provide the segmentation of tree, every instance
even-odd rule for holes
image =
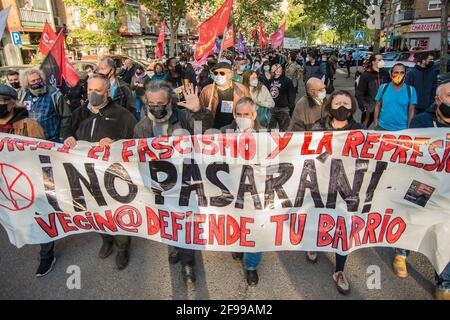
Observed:
[[[116,45],[120,45],[123,41],[119,31],[122,24],[122,18],[126,13],[124,1],[119,0],[64,0],[65,5],[74,7],[80,9],[80,21],[81,27],[71,30],[72,35],[87,46],[103,46],[109,48],[111,48]],[[96,24],[98,31],[91,31],[89,27],[92,24]]]
[[[441,9],[441,52],[440,57],[441,55],[440,64],[440,73],[442,74],[447,72],[448,50],[448,18],[449,4],[449,0],[442,0]]]
[[[145,5],[146,8],[155,12],[159,15],[161,21],[165,19],[170,33],[169,46],[169,50],[170,56],[175,56],[175,41],[177,37],[180,23],[180,20],[185,18],[187,13],[191,10],[200,8],[207,0],[141,0],[140,2]]]

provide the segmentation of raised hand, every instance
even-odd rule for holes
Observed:
[[[201,108],[199,99],[198,94],[198,89],[196,86],[195,89],[193,84],[189,84],[183,88],[183,94],[186,101],[182,102],[179,102],[178,105],[183,107],[193,112],[198,112]]]

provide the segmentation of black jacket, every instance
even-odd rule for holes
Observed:
[[[136,68],[133,64],[132,68],[128,69],[124,69],[123,73],[121,74],[121,78],[125,83],[130,84],[133,76],[135,75]]]
[[[410,128],[422,128],[443,127],[450,127],[450,124],[446,126],[446,125],[442,123],[437,120],[437,113],[436,115],[437,105],[433,104],[426,112],[422,113],[419,114],[414,117],[411,122]]]
[[[423,68],[417,64],[413,69],[408,72],[405,79],[405,83],[414,87],[416,90],[418,102],[416,109],[422,112],[429,108],[429,107],[433,102],[436,94],[437,82],[438,69],[434,67],[428,68]]]
[[[345,127],[340,129],[336,129],[332,127],[331,122],[332,118],[329,116],[323,118],[318,120],[311,128],[310,130],[315,131],[335,131],[356,130],[362,130],[366,129],[364,125],[355,121],[352,117],[351,119],[350,117],[348,125]]]
[[[373,111],[376,103],[375,99],[379,88],[382,84],[390,82],[390,77],[388,72],[384,70],[379,71],[381,72],[371,71],[366,71],[361,74],[355,95],[358,102],[359,108],[365,112],[367,108],[371,112]]]
[[[289,110],[293,110],[295,106],[295,102],[296,94],[295,89],[291,80],[285,76],[283,74],[280,78],[276,79],[277,78],[271,78],[269,86],[269,90],[275,102],[275,108],[289,108]]]
[[[118,85],[116,95],[113,100],[114,101],[116,102],[121,106],[129,111],[134,114],[135,110],[133,94],[128,84],[123,81],[124,80],[116,79],[117,82],[118,80]]]
[[[107,106],[103,108],[96,114],[92,113],[87,107],[81,107],[75,110],[72,114],[72,120],[71,124],[72,134],[76,139],[91,142],[98,142],[104,138],[109,138],[114,140],[127,139],[133,138],[133,131],[136,124],[136,119],[129,111],[123,108],[113,101],[110,100]]]
[[[304,79],[303,79],[305,83],[311,78],[316,78],[321,79],[324,75],[323,71],[322,73],[321,62],[317,60],[316,60],[314,65],[311,64],[311,62],[307,62],[304,68]]]

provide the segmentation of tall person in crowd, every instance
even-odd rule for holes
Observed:
[[[213,128],[219,130],[223,127],[232,123],[233,119],[233,110],[238,100],[245,96],[250,97],[250,92],[243,84],[232,82],[232,68],[230,64],[225,62],[220,62],[215,65],[211,71],[214,78],[214,83],[207,86],[200,92],[200,101],[201,105],[207,107],[212,112],[214,119]]]
[[[110,85],[111,86],[109,91],[110,97],[115,102],[119,105],[126,109],[133,114],[135,114],[134,100],[133,95],[128,83],[116,77],[116,64],[112,58],[106,58],[102,59],[98,65],[97,72],[105,76],[109,79]]]
[[[271,122],[268,129],[273,129],[277,128],[281,131],[287,131],[290,121],[290,115],[294,109],[295,105],[296,92],[293,85],[291,80],[287,78],[284,74],[282,66],[280,64],[276,64],[272,66],[272,71],[273,77],[270,83],[270,92],[275,103],[273,110]]]
[[[434,54],[431,52],[427,52],[420,54],[419,59],[415,67],[406,74],[405,84],[415,87],[416,93],[417,93],[418,101],[416,108],[416,114],[422,113],[426,111],[433,102],[433,100],[436,95],[437,80],[438,70],[434,65]]]
[[[382,54],[374,54],[369,57],[365,71],[361,75],[358,82],[355,95],[357,99],[359,107],[362,112],[361,120],[368,129],[373,122],[376,102],[376,97],[380,86],[391,81],[389,73],[383,69],[385,64]]]
[[[135,116],[138,122],[141,117],[141,110],[143,106],[143,97],[145,93],[145,88],[150,81],[149,77],[146,73],[144,68],[140,65],[137,65],[135,74],[131,81],[131,88],[134,92],[135,98]]]

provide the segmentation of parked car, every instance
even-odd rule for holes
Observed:
[[[352,62],[352,66],[359,66],[363,65],[364,60],[366,60],[373,52],[368,51],[364,49],[360,50],[357,50],[353,52],[352,51],[353,58]],[[339,66],[343,68],[346,64],[346,55],[343,55],[338,61]]]
[[[386,53],[382,53],[383,59],[385,62],[390,61],[397,61],[401,54],[401,52],[384,52]]]
[[[416,51],[402,52],[398,58],[397,60],[401,62],[405,61],[410,62],[417,63],[421,54],[426,53],[433,53],[435,57],[435,60],[440,58],[440,52],[435,50],[422,50],[420,51]]]
[[[448,73],[440,74],[438,76],[438,85],[443,84],[445,82],[450,82],[450,72],[446,72]]]

